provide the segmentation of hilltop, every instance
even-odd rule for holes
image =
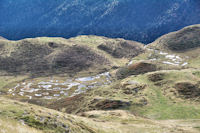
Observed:
[[[178,52],[191,50],[192,49],[199,48],[200,46],[200,37],[199,39],[200,31],[200,25],[193,25],[184,28],[176,32],[173,32],[165,35],[161,37],[151,44],[150,43],[150,47],[152,45],[157,48],[167,49]]]

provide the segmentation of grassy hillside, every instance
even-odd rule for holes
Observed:
[[[167,34],[161,37],[154,42],[150,45],[151,47],[151,45],[157,48],[169,49],[170,50],[179,52],[183,51],[187,51],[187,50],[196,48],[200,46],[200,41],[199,37],[200,31],[200,25],[198,24],[199,25],[194,25],[186,27],[178,31]]]
[[[141,116],[153,119],[200,119],[200,106],[198,105],[199,101],[199,85],[200,79],[199,75],[200,71],[196,70],[185,69],[185,70],[167,70],[153,72],[142,75],[135,76],[131,76],[123,80],[106,87],[97,88],[97,89],[89,91],[85,94],[81,94],[72,98],[68,98],[56,101],[49,105],[48,107],[69,113],[73,113],[78,114],[82,112],[93,110],[101,110],[124,109]]]
[[[62,99],[48,105],[48,107],[69,113],[79,114],[82,112],[94,110],[108,110],[123,109],[140,116],[152,119],[164,120],[175,119],[182,119],[186,120],[193,119],[200,119],[199,112],[200,108],[199,103],[200,97],[199,92],[200,88],[199,63],[200,58],[198,54],[200,50],[198,42],[194,42],[191,46],[187,45],[181,44],[175,40],[173,46],[176,47],[184,46],[184,50],[180,48],[181,50],[171,49],[167,39],[173,39],[174,38],[178,40],[177,34],[182,34],[180,40],[183,40],[182,36],[189,36],[183,42],[190,44],[190,40],[196,37],[196,32],[198,31],[199,25],[188,27],[171,34],[169,34],[169,38],[162,37],[146,47],[145,52],[133,58],[129,64],[117,70],[116,77],[120,75],[120,79],[108,86],[95,89],[71,98]],[[183,32],[188,30],[191,31],[189,32]],[[159,44],[158,40],[162,40],[163,39]],[[192,27],[194,30],[189,30]],[[160,43],[165,41],[167,43]]]
[[[80,36],[68,40],[61,38],[42,38],[28,39],[17,41],[0,40],[0,48],[1,50],[0,55],[0,59],[1,63],[0,66],[0,70],[4,72],[18,74],[25,74],[30,73],[34,75],[41,74],[39,75],[50,74],[63,74],[61,73],[75,74],[82,71],[88,71],[98,72],[105,71],[114,67],[118,67],[125,64],[129,59],[143,52],[143,45],[139,43],[131,41],[127,41],[122,39],[110,39],[102,37],[90,36]],[[98,48],[101,46],[109,47],[105,49]],[[107,45],[112,43],[112,45]]]
[[[66,132],[117,133],[121,132],[126,133],[136,133],[140,132],[149,133],[169,133],[174,132],[179,133],[196,133],[200,132],[200,66],[200,48],[197,35],[199,31],[199,25],[194,25],[164,36],[152,43],[144,47],[141,43],[119,39],[112,39],[94,36],[80,36],[66,40],[61,38],[43,38],[27,39],[19,41],[14,41],[0,40],[1,73],[0,80],[0,125],[2,132],[9,132],[16,130],[19,132],[56,132],[61,133]],[[23,131],[12,128],[8,125],[18,127]],[[51,66],[50,69],[45,66]],[[13,62],[20,64],[12,64]],[[46,61],[41,65],[40,63]]]
[[[147,119],[142,118],[131,114],[125,111],[118,110],[112,111],[92,111],[83,113],[82,116],[83,117],[71,115],[41,107],[25,103],[23,103],[7,99],[1,97],[0,100],[1,104],[0,127],[1,127],[0,131],[8,133],[12,131],[19,133],[24,133],[28,132],[33,133],[65,133],[69,132],[74,133],[80,132],[85,133],[107,133],[130,132],[134,133],[141,132],[155,133],[153,132],[162,133],[164,132],[169,133],[173,132],[182,133],[196,133],[199,131],[195,128],[198,128],[199,121],[187,120],[189,121],[170,121],[171,123],[164,121],[158,121]],[[189,125],[189,123],[193,123],[190,126],[184,127],[185,124]]]

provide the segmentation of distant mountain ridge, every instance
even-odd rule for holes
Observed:
[[[163,1],[159,0],[143,0],[141,3],[141,0],[100,0],[96,1],[92,0],[56,0],[47,2],[43,0],[17,0],[19,1],[11,0],[0,0],[1,3],[0,8],[0,35],[12,40],[16,40],[29,37],[48,36],[59,36],[67,38],[83,34],[90,34],[99,35],[116,38],[123,38],[137,41],[145,43],[150,43],[162,35],[172,31],[178,30],[188,25],[200,23],[200,0],[167,0]]]

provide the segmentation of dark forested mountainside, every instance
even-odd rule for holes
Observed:
[[[0,0],[0,35],[6,38],[15,40],[29,37],[48,36],[59,36],[67,38],[83,34],[91,34],[104,36],[118,38],[122,38],[148,43],[153,41],[162,35],[172,31],[178,30],[188,25],[200,23],[200,0],[125,0],[100,0],[96,1],[92,0],[52,0],[47,2],[46,0]]]

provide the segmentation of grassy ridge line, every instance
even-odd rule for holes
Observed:
[[[184,52],[188,50],[196,48],[200,46],[200,41],[199,37],[200,31],[200,24],[198,24],[194,25],[188,26],[180,30],[173,32],[167,34],[162,36],[153,42],[148,45],[148,47],[153,47],[162,50],[169,50],[175,52]]]
[[[59,38],[50,38],[46,37],[36,38],[30,38],[17,41],[0,40],[0,62],[1,60],[0,69],[1,71],[13,74],[24,74],[29,73],[34,76],[61,74],[65,73],[69,75],[74,75],[82,72],[89,73],[98,73],[104,71],[104,72],[114,68],[122,66],[126,64],[130,58],[136,56],[144,51],[143,44],[132,41],[128,41],[123,39],[112,39],[103,37],[91,36],[77,36],[79,37],[69,39]]]

